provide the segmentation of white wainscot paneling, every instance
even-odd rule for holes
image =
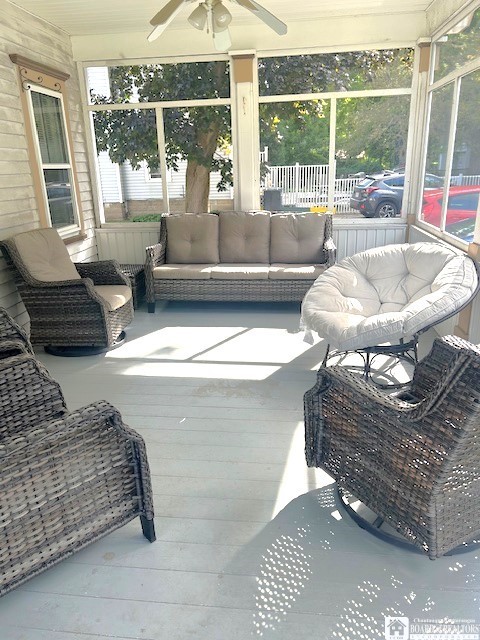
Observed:
[[[99,259],[115,259],[122,263],[131,263],[142,264],[145,259],[145,247],[157,242],[159,233],[159,223],[148,224],[142,223],[124,223],[108,225],[96,230]],[[357,253],[366,249],[405,242],[406,230],[406,224],[402,222],[379,221],[334,220],[334,238],[338,251],[338,259]]]
[[[121,263],[138,264],[143,264],[145,261],[145,247],[155,244],[158,240],[159,236],[159,223],[148,224],[142,223],[125,223],[116,225],[108,225],[96,230],[99,260],[116,259]]]
[[[334,240],[337,247],[337,260],[341,259],[367,249],[393,244],[397,244],[406,242],[406,231],[407,227],[406,222],[402,221],[380,220],[370,220],[354,219],[350,220],[334,218]]]

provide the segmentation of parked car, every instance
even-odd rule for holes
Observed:
[[[475,222],[475,218],[471,218],[462,220],[446,225],[445,230],[448,233],[468,243],[473,242],[474,234]]]
[[[404,185],[405,173],[382,172],[384,173],[367,176],[356,186],[350,199],[350,207],[359,211],[366,217],[379,217],[383,218],[394,217],[400,213],[404,190]],[[443,186],[443,178],[430,174],[426,174],[425,181],[425,189],[439,188]]]
[[[446,227],[455,223],[471,219],[475,219],[478,207],[480,192],[480,185],[473,185],[471,186],[451,186],[449,190],[446,219]],[[442,208],[444,193],[443,189],[436,189],[423,194],[422,216],[424,221],[436,226],[440,226]]]

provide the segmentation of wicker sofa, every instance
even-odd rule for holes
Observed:
[[[146,248],[145,280],[148,311],[154,313],[156,300],[254,301],[300,301],[317,277],[335,262],[336,252],[332,237],[332,216],[307,213],[272,214],[265,211],[246,212],[222,212],[218,214],[170,214],[162,217],[159,243]]]

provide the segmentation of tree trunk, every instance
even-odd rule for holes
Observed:
[[[208,212],[208,204],[210,184],[211,161],[216,150],[219,131],[219,124],[216,122],[212,122],[208,131],[200,133],[197,137],[197,143],[203,155],[203,163],[193,158],[188,159],[186,174],[186,212],[195,213],[204,213]]]

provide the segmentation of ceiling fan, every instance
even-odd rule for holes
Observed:
[[[228,27],[232,19],[232,15],[220,0],[203,0],[192,12],[188,18],[188,22],[197,29],[202,30],[206,27],[208,32],[212,33],[215,48],[220,51],[225,51],[232,45]],[[185,4],[191,4],[197,0],[171,0],[153,17],[150,23],[154,28],[147,38],[150,42],[159,37],[182,9]],[[250,11],[279,35],[287,34],[287,25],[254,0],[228,0]]]

